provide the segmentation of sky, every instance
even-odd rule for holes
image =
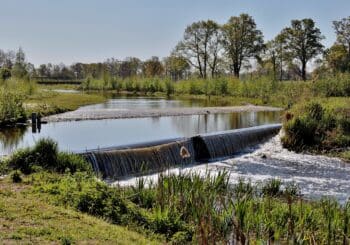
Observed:
[[[236,16],[242,13],[247,13],[255,19],[258,28],[263,31],[265,40],[271,39],[285,27],[289,25],[292,19],[313,18],[326,39],[322,42],[328,48],[335,40],[335,36],[331,21],[340,19],[350,15],[350,0],[59,0],[0,0],[0,50],[13,50],[22,47],[27,55],[27,60],[36,65],[49,62],[57,64],[62,62],[69,65],[75,62],[100,62],[112,57],[120,59],[130,56],[138,57],[144,60],[154,56],[164,57],[168,55],[182,37],[186,26],[196,21],[210,19],[214,20],[221,24],[225,23],[232,16]]]

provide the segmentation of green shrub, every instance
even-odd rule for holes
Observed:
[[[18,122],[25,122],[26,120],[26,115],[25,110],[23,106],[23,101],[24,97],[21,93],[17,92],[5,91],[4,89],[0,89],[0,127],[1,125],[12,124]]]
[[[0,80],[5,81],[11,77],[11,70],[7,68],[4,67],[0,69]]]
[[[335,109],[338,106],[326,106],[316,102],[312,102],[298,108],[294,113],[288,112],[283,126],[285,135],[282,139],[283,146],[293,150],[300,151],[307,149],[313,149],[317,150],[324,149],[331,149],[335,147],[346,147],[350,145],[350,121],[346,111]]]
[[[41,166],[47,169],[53,169],[58,167],[57,164],[58,146],[56,142],[49,138],[43,138],[39,140],[38,140],[32,149],[32,153],[36,155],[35,156],[36,162],[33,164]]]
[[[18,183],[22,182],[21,172],[17,170],[13,171],[10,175],[10,177],[13,183]]]
[[[61,172],[69,171],[70,173],[74,173],[78,171],[87,171],[91,173],[92,169],[91,165],[86,162],[81,156],[74,154],[63,152],[59,152],[57,158],[57,166],[55,167],[56,171]]]
[[[59,152],[58,149],[57,143],[52,140],[53,139],[43,138],[38,141],[32,148],[21,149],[12,154],[9,158],[5,160],[5,164],[14,169],[19,169],[25,174],[29,174],[37,171],[35,170],[44,169],[54,171],[62,173],[68,170],[69,172],[73,173],[79,171],[91,171],[91,166],[80,156],[68,153]]]

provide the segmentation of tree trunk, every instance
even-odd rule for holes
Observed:
[[[302,61],[302,65],[301,76],[304,81],[306,81],[306,61]]]
[[[234,76],[237,78],[239,78],[240,69],[238,65],[239,64],[233,64],[234,72]]]

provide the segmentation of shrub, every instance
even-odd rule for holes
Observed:
[[[15,92],[5,91],[4,89],[0,89],[0,127],[1,125],[12,124],[18,122],[25,122],[26,118],[26,115],[25,110],[23,106],[23,95],[17,92]]]
[[[21,173],[20,171],[17,170],[13,171],[10,175],[10,177],[13,183],[18,183],[22,182]]]
[[[43,138],[39,140],[34,147],[30,148],[22,149],[17,151],[8,158],[4,163],[14,169],[19,169],[25,174],[29,174],[41,168],[62,173],[67,170],[73,173],[79,171],[91,171],[91,166],[80,156],[68,153],[59,153],[58,150],[57,143],[50,139]]]
[[[35,154],[36,163],[35,164],[43,167],[49,169],[57,168],[57,163],[58,147],[56,142],[49,138],[43,138],[38,141],[35,145],[32,150],[32,153]]]
[[[0,79],[4,81],[5,81],[11,77],[11,70],[7,68],[1,68],[0,71]]]
[[[290,112],[287,113],[288,117],[283,126],[286,135],[281,139],[284,146],[292,150],[301,151],[307,149],[314,149],[318,150],[323,149],[331,149],[335,147],[347,147],[350,143],[350,137],[349,133],[350,125],[350,121],[345,112],[333,109],[334,105],[326,107],[319,103],[314,102],[302,106],[296,110],[294,115]]]
[[[86,162],[81,156],[74,154],[63,152],[59,152],[57,158],[57,164],[56,169],[58,172],[62,172],[69,171],[70,173],[74,173],[78,171],[88,171],[88,172],[92,171],[92,169],[91,165]]]

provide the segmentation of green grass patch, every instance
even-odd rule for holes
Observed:
[[[0,180],[0,244],[53,244],[82,244],[159,244],[160,242],[147,238],[143,235],[128,229],[128,228],[115,225],[101,219],[79,212],[67,207],[53,205],[48,202],[48,195],[42,193],[38,194],[31,191],[31,187],[27,184],[11,184],[5,180]]]
[[[106,101],[106,99],[104,96],[96,94],[74,93],[60,93],[49,91],[42,91],[30,97],[25,101],[27,111],[28,113],[35,112],[39,112],[44,116],[54,114],[75,110],[82,106],[91,104],[102,103]]]

